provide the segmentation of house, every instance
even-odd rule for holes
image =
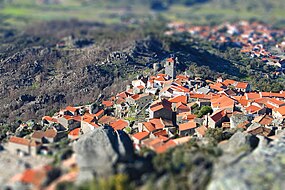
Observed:
[[[42,117],[42,125],[50,125],[56,123],[58,123],[57,119],[49,116],[46,116]]]
[[[132,135],[131,136],[131,137],[134,142],[134,144],[140,144],[142,141],[143,140],[148,138],[150,134],[149,132],[143,131],[144,132],[139,132]]]
[[[129,122],[128,122],[124,120],[120,119],[121,120],[118,120],[110,124],[111,127],[115,130],[123,130],[127,127],[129,126]]]
[[[285,102],[274,98],[270,98],[267,103],[270,105],[275,108],[279,108],[283,106],[285,106]]]
[[[176,96],[167,100],[172,103],[179,103],[180,102],[184,104],[187,104],[188,101],[186,100],[188,99],[186,95],[180,95]]]
[[[180,102],[176,104],[176,108],[175,109],[177,114],[181,113],[190,112],[191,110],[187,105],[181,102]]]
[[[200,126],[196,128],[195,129],[195,133],[198,138],[203,138],[205,136],[207,129],[208,128],[203,125]]]
[[[44,136],[45,140],[49,143],[59,142],[62,139],[67,137],[67,132],[65,131],[60,131],[55,128],[50,128],[45,131],[44,132]]]
[[[135,87],[143,86],[145,88],[147,85],[147,78],[141,78],[143,79],[133,80],[132,82],[132,86]]]
[[[253,135],[259,135],[267,137],[272,135],[274,134],[272,130],[268,128],[260,126],[255,128],[254,128],[247,131],[249,133]]]
[[[211,106],[214,112],[215,111],[220,109],[224,109],[228,111],[233,112],[235,107],[235,100],[227,96],[223,95],[219,96],[213,96],[211,100]]]
[[[266,107],[263,107],[257,104],[254,104],[253,102],[253,104],[245,108],[245,113],[249,115],[261,115],[266,113]]]
[[[15,154],[26,155],[36,156],[39,152],[42,144],[41,143],[36,141],[32,139],[27,139],[14,136],[13,136],[11,137],[10,137],[6,147],[6,149],[10,152]]]
[[[242,92],[250,92],[251,90],[250,84],[246,82],[236,82],[234,86],[237,91]]]
[[[43,189],[44,183],[48,180],[49,176],[48,175],[49,173],[52,169],[52,167],[48,165],[46,165],[36,168],[29,168],[23,171],[22,173],[18,174],[12,178],[13,183],[21,183],[27,185],[28,185],[29,189]]]
[[[79,138],[81,132],[80,128],[78,128],[71,130],[68,134],[68,138],[72,140],[75,140]]]
[[[104,104],[105,109],[112,109],[114,104],[113,101],[102,101],[103,106]]]
[[[165,99],[161,100],[159,100],[152,103],[149,110],[149,118],[161,118],[165,119],[172,120],[176,117],[172,110],[172,107],[171,102]]]
[[[221,127],[222,123],[226,120],[226,116],[227,114],[226,110],[222,109],[223,110],[218,110],[213,113],[212,115],[208,115],[208,122],[207,120],[208,124],[207,122],[209,128],[212,128]]]
[[[84,114],[84,116],[82,118],[81,123],[81,127],[80,125],[81,130],[83,133],[84,134],[89,132],[95,129],[96,128],[97,128],[100,126],[96,123],[97,119],[97,118],[95,114]]]
[[[272,114],[274,118],[283,118],[284,120],[285,116],[285,106],[282,106],[282,107],[274,109],[273,108]]]
[[[99,119],[98,122],[99,124],[104,125],[110,125],[112,123],[117,121],[118,120],[114,117],[105,115]]]
[[[163,153],[172,148],[176,147],[178,145],[173,141],[175,140],[171,140],[170,138],[170,140],[160,146],[156,147],[155,150],[156,153],[159,154]]]
[[[76,116],[64,115],[56,118],[59,124],[61,124],[64,128],[68,129],[71,128],[75,128],[80,127],[81,117],[82,116]]]
[[[146,131],[150,133],[154,132],[160,129],[157,129],[153,123],[149,122],[142,122],[144,123],[139,123],[138,130],[139,128],[139,132]]]
[[[274,120],[272,116],[268,115],[264,114],[266,115],[263,115],[255,117],[253,121],[252,122],[258,123],[262,126],[263,126],[267,127],[271,125],[273,121]]]
[[[65,109],[64,111],[63,109],[63,115],[67,115],[74,116],[79,115],[79,111],[80,109],[75,107],[69,106],[68,105]]]
[[[153,96],[149,94],[136,94],[132,96],[126,98],[126,102],[130,105],[134,105],[136,109],[137,112],[140,111],[145,108],[146,110],[146,106],[151,103],[151,102],[153,98]]]
[[[182,136],[187,136],[194,135],[195,131],[195,130],[197,127],[197,123],[192,121],[185,123],[179,125],[179,135]]]

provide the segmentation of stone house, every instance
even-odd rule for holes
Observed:
[[[171,102],[165,99],[161,100],[160,102],[160,100],[156,101],[150,106],[149,113],[149,118],[161,118],[173,121],[174,118],[176,118],[176,116],[174,112],[172,111],[172,107]]]
[[[42,144],[32,139],[27,139],[14,136],[11,136],[7,144],[6,149],[10,152],[14,154],[27,155],[35,156],[40,153],[39,152]]]

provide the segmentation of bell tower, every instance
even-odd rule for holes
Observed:
[[[176,65],[178,61],[177,62],[177,58],[171,57],[167,59],[164,68],[165,66],[165,74],[169,75],[172,79],[175,79],[176,77]]]

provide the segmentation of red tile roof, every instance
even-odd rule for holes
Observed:
[[[113,102],[111,101],[103,101],[102,104],[106,107],[112,107],[113,106]]]
[[[77,136],[75,137],[79,136],[80,132],[80,128],[77,128],[69,132],[69,135],[73,136]]]
[[[163,109],[167,109],[172,111],[171,104],[171,102],[167,101],[169,100],[164,99],[161,101],[157,101],[153,102],[151,106],[150,107],[151,110],[153,111],[157,111]]]
[[[143,124],[148,131],[151,132],[155,131],[156,129],[152,123],[148,122],[144,122]]]
[[[248,85],[248,83],[242,82],[238,82],[235,87],[241,89],[246,89]]]
[[[213,121],[216,122],[220,121],[222,118],[226,116],[226,112],[223,108],[222,110],[218,110],[215,112],[210,116]]]
[[[116,130],[122,130],[128,126],[128,122],[120,119],[121,120],[117,120],[117,121],[110,124],[110,126]]]
[[[279,113],[283,116],[285,116],[285,106],[283,106],[281,107],[274,110],[274,111]]]
[[[142,140],[148,137],[150,133],[145,131],[141,132],[139,132],[132,135],[132,137],[138,140]]]
[[[67,109],[66,110],[71,112],[75,112],[79,109],[71,106],[69,106],[65,108]]]
[[[182,96],[177,96],[169,99],[168,101],[174,103],[183,102],[181,103],[187,104],[187,96],[186,96],[180,95]]]
[[[57,119],[53,118],[49,116],[45,116],[41,119],[44,120],[51,122],[56,123],[58,122]]]
[[[179,125],[179,130],[182,131],[196,128],[197,127],[197,123],[192,121],[182,124]]]

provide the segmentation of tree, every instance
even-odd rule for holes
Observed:
[[[209,106],[203,106],[199,112],[197,116],[199,118],[203,117],[203,116],[208,114],[209,112],[211,114],[213,111],[211,107]]]

